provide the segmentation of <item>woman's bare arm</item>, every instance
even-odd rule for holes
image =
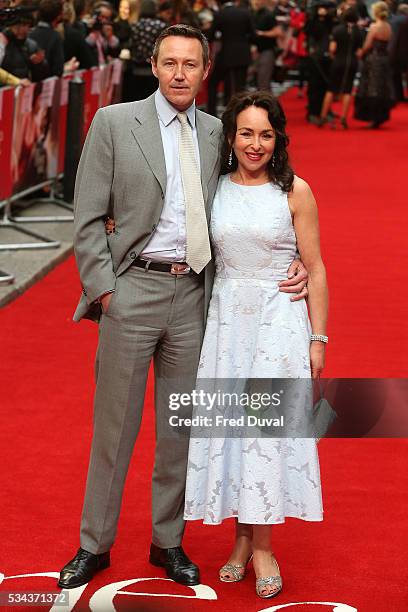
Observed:
[[[293,222],[297,240],[297,244],[300,256],[309,274],[308,287],[309,296],[308,301],[310,318],[312,327],[312,333],[326,336],[326,329],[328,313],[328,291],[325,267],[321,256],[319,227],[317,205],[309,185],[302,179],[295,177],[293,192],[289,196],[289,204],[293,217]],[[312,342],[311,351],[311,359],[312,377],[317,378],[324,366],[324,352],[325,346],[320,342]]]

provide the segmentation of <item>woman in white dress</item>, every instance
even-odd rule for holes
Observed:
[[[222,172],[213,205],[210,229],[216,264],[216,271],[197,379],[318,378],[324,366],[328,296],[325,270],[320,253],[317,207],[311,189],[305,181],[294,175],[288,161],[285,117],[279,102],[267,92],[241,93],[232,99],[223,117],[224,133]],[[256,592],[262,598],[273,597],[282,589],[279,568],[271,548],[271,526],[285,521],[285,517],[294,517],[308,521],[321,521],[323,516],[318,455],[315,438],[297,437],[216,437],[208,436],[196,437],[192,434],[190,445],[185,504],[185,520],[202,520],[207,524],[218,524],[230,516],[236,519],[235,543],[227,564],[220,571],[221,581],[235,582],[243,579],[251,555],[256,576]],[[305,301],[290,301],[290,295],[279,291],[278,283],[286,277],[287,269],[298,252],[308,271],[309,315]]]

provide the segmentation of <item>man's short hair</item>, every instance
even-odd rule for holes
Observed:
[[[399,15],[408,15],[408,4],[404,3],[403,3],[398,6],[397,13]]]
[[[112,15],[114,12],[114,8],[112,4],[109,1],[105,0],[99,0],[101,1],[95,3],[93,7],[93,10],[96,11],[100,10],[101,8],[105,8],[111,11]]]
[[[203,55],[203,59],[204,67],[206,67],[209,61],[209,47],[207,39],[201,31],[193,26],[182,24],[177,24],[165,28],[156,39],[152,55],[155,62],[157,63],[157,60],[161,43],[166,37],[175,36],[197,39],[201,43]]]
[[[171,10],[173,7],[171,2],[167,0],[164,0],[166,1],[160,3],[158,7],[158,10],[159,12],[164,11]]]
[[[39,4],[39,20],[47,23],[51,23],[58,17],[62,14],[62,0],[41,0]]]

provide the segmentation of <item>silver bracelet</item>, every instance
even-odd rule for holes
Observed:
[[[328,343],[328,336],[324,335],[316,334],[311,334],[310,341],[320,341],[326,344]]]

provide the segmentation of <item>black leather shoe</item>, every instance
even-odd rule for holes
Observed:
[[[178,583],[190,586],[200,584],[199,568],[190,560],[184,552],[181,546],[167,549],[163,549],[151,544],[149,561],[152,565],[165,568],[168,577]]]
[[[105,569],[110,566],[110,551],[100,554],[93,554],[81,548],[80,547],[75,557],[67,564],[63,568],[60,573],[60,578],[57,584],[60,587],[66,589],[76,588],[89,582],[99,570]]]

